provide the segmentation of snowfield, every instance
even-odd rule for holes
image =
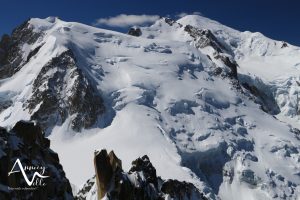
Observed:
[[[61,124],[54,127],[48,137],[51,141],[51,148],[58,153],[62,165],[70,182],[78,188],[95,174],[93,163],[94,150],[106,148],[114,151],[122,161],[124,170],[129,170],[132,160],[144,155],[148,155],[159,176],[165,179],[171,178],[191,182],[210,199],[239,200],[264,199],[300,199],[300,132],[293,128],[300,128],[299,122],[300,62],[300,48],[280,41],[271,40],[259,33],[239,32],[202,16],[188,15],[170,25],[163,17],[151,26],[141,28],[142,36],[138,37],[96,28],[73,22],[65,22],[55,18],[33,19],[29,21],[35,32],[43,32],[43,36],[33,44],[23,45],[24,60],[34,48],[42,45],[37,54],[16,73],[11,77],[0,81],[0,100],[10,98],[14,103],[0,113],[0,126],[12,127],[19,120],[30,120],[32,113],[23,106],[33,93],[33,83],[43,66],[51,60],[69,49],[75,54],[77,66],[102,96],[106,111],[92,128],[84,129],[79,133],[70,128],[71,115]],[[237,73],[238,84],[233,77],[215,75],[215,70],[219,67],[226,74],[229,68],[220,59],[216,58],[216,50],[210,45],[198,48],[196,42],[184,29],[187,24],[196,28],[210,30],[225,50],[219,55],[225,55],[238,64]],[[257,88],[261,100],[256,102],[254,95],[242,84],[246,83]],[[259,102],[263,102],[272,109],[264,113]],[[65,94],[72,93],[71,88],[64,88]],[[73,79],[65,80],[72,87]]]

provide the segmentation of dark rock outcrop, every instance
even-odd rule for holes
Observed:
[[[27,62],[27,60],[23,60],[23,53],[21,49],[22,45],[27,44],[32,44],[38,40],[38,38],[42,36],[42,33],[34,32],[32,27],[28,21],[26,21],[18,27],[14,29],[11,35],[12,36],[7,35],[3,35],[1,40],[0,43],[0,79],[9,77],[11,76],[21,69],[23,65]]]
[[[157,179],[156,170],[150,161],[150,160],[147,155],[145,155],[141,158],[139,158],[135,160],[132,162],[132,166],[130,170],[129,169],[129,174],[131,173],[138,172],[142,172],[147,182],[152,184],[156,187],[158,187],[158,181]]]
[[[102,99],[98,92],[84,75],[77,65],[75,57],[72,51],[69,50],[54,58],[44,66],[33,83],[33,94],[23,107],[28,108],[32,115],[31,119],[39,122],[44,130],[49,133],[53,126],[62,124],[66,120],[68,116],[71,116],[71,128],[76,131],[81,131],[82,128],[88,128],[92,126],[96,123],[98,118],[105,110],[104,104]]]
[[[131,27],[128,32],[128,34],[134,36],[138,37],[142,35],[142,32],[140,28],[138,27]]]
[[[282,44],[281,48],[289,47],[288,46],[288,44],[286,42],[282,42]]]
[[[192,183],[182,182],[175,180],[167,180],[165,181],[156,175],[156,170],[146,155],[133,161],[132,166],[128,173],[122,170],[121,162],[112,151],[108,154],[106,150],[102,150],[99,152],[95,153],[95,164],[96,176],[88,181],[79,192],[74,199],[83,200],[87,199],[87,194],[89,193],[93,194],[95,192],[93,188],[97,187],[98,199],[105,197],[111,200],[162,200],[170,196],[173,200],[206,199]]]
[[[0,42],[0,66],[5,65],[3,64],[7,63],[8,50],[10,46],[11,40],[10,36],[6,34],[4,34],[1,39]]]
[[[213,34],[210,30],[206,29],[199,29],[194,27],[190,25],[186,25],[184,28],[185,31],[194,39],[196,43],[195,44],[197,48],[203,48],[209,46],[213,47],[218,53],[224,52],[225,48],[218,40]]]
[[[195,47],[198,48],[204,48],[208,46],[212,47],[215,51],[214,56],[215,59],[219,59],[220,60],[228,67],[229,71],[230,72],[224,76],[226,76],[232,79],[238,80],[237,73],[238,64],[232,59],[227,55],[228,50],[222,45],[210,30],[206,29],[199,29],[194,27],[190,25],[185,25],[184,29],[193,39],[194,37]],[[235,86],[238,90],[240,88],[239,84],[235,81]],[[219,69],[215,72],[212,73],[214,74],[220,74],[222,73]]]
[[[10,107],[13,103],[12,100],[4,98],[1,98],[0,96],[0,112],[1,112],[6,109]]]
[[[274,115],[278,114],[280,111],[280,109],[276,102],[276,100],[271,96],[267,94],[263,91],[258,88],[254,85],[249,84],[245,82],[246,83],[242,83],[243,87],[249,91],[254,97],[255,102],[261,105],[261,108],[263,111],[268,113]]]
[[[201,196],[196,195],[198,192],[196,188],[195,188],[193,184],[185,182],[181,182],[177,180],[168,180],[164,182],[161,188],[161,192],[165,194],[167,194],[173,199],[183,200],[184,199],[205,199],[204,197],[200,195]]]
[[[58,200],[73,199],[70,183],[66,177],[62,167],[59,162],[58,155],[49,148],[50,142],[44,135],[40,127],[31,122],[20,121],[14,126],[12,130],[8,132],[5,128],[0,128],[0,200],[19,199],[26,200],[37,199],[41,200],[56,199]],[[13,165],[18,158],[24,169],[29,181],[34,180],[32,185],[27,184],[21,171],[7,175],[13,169],[18,171],[19,168]],[[42,175],[48,178],[41,178],[37,176],[34,177],[34,172],[37,172]],[[28,166],[34,167],[32,171],[28,167]],[[44,170],[40,169],[44,166]]]
[[[295,138],[297,138],[297,140],[300,140],[300,130],[296,128],[294,128],[290,126],[290,132],[294,134]]]
[[[171,26],[172,26],[177,23],[176,21],[170,18],[164,18],[164,21]]]
[[[43,45],[41,45],[35,48],[35,49],[31,51],[27,57],[26,62],[29,62],[30,59],[35,56]]]
[[[98,187],[98,199],[102,199],[105,196],[106,192],[110,190],[112,182],[112,180],[116,178],[115,176],[122,172],[122,165],[121,160],[119,160],[116,156],[112,150],[108,155],[106,150],[101,150],[103,151],[97,152],[95,153],[94,162],[96,174],[96,179]]]
[[[238,63],[237,65],[236,61],[232,60],[227,56],[222,54],[217,54],[215,57],[216,59],[220,59],[230,70],[230,71],[228,75],[230,77],[235,79],[239,78],[237,77],[238,75],[237,71]]]
[[[76,200],[87,200],[87,197],[90,191],[94,191],[93,190],[96,186],[97,185],[96,180],[96,174],[95,176],[89,179],[78,192],[76,196],[75,197]],[[95,192],[97,191],[95,190],[94,190]],[[97,193],[98,195],[98,192]]]

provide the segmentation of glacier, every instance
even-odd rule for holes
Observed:
[[[300,141],[298,97],[300,82],[300,48],[282,41],[275,41],[259,33],[241,32],[204,17],[196,15],[188,15],[176,21],[163,17],[149,27],[140,27],[141,33],[139,37],[94,27],[74,22],[66,22],[54,17],[43,19],[32,18],[27,23],[27,28],[39,36],[32,42],[20,43],[21,60],[16,71],[0,80],[0,99],[1,105],[0,126],[11,128],[18,120],[43,120],[45,127],[49,126],[48,137],[51,141],[51,146],[58,154],[67,176],[74,187],[79,188],[95,174],[92,161],[94,151],[103,148],[114,151],[121,158],[125,170],[129,170],[132,160],[147,154],[158,173],[164,179],[172,178],[192,183],[210,199],[298,199],[300,195]],[[51,120],[48,115],[33,118],[46,100],[35,98],[37,88],[39,92],[46,91],[46,96],[55,91],[55,96],[59,96]],[[40,81],[36,82],[43,68],[68,51],[72,52],[71,61],[72,67],[53,67],[44,74]],[[69,99],[79,92],[83,100],[76,104],[69,104]],[[74,130],[71,123],[79,117],[85,126]],[[94,120],[85,121],[93,109],[98,109]],[[84,81],[83,89],[77,89],[76,81]],[[80,106],[81,102],[88,102],[78,109],[71,111],[72,105]],[[32,99],[36,101],[32,109],[27,106]],[[100,102],[101,106],[93,107],[87,106]],[[64,75],[56,78],[57,71]],[[72,70],[78,71],[74,76]]]

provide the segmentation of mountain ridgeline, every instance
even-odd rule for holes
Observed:
[[[162,17],[149,27],[132,27],[126,34],[94,27],[74,22],[66,22],[54,17],[43,19],[32,18],[13,30],[12,35],[4,35],[0,42],[0,125],[9,128],[17,126],[20,120],[35,121],[51,142],[51,148],[59,154],[60,160],[49,155],[49,145],[44,144],[47,139],[40,139],[35,143],[18,142],[26,158],[31,146],[38,151],[29,158],[37,157],[48,165],[48,158],[59,171],[57,181],[63,184],[58,194],[70,195],[70,184],[75,199],[226,199],[242,200],[253,199],[298,199],[300,194],[299,158],[300,154],[299,96],[300,90],[300,48],[282,41],[275,41],[259,33],[240,32],[202,16],[189,15],[177,20]],[[17,134],[14,127],[9,135],[3,128],[2,159],[13,159],[7,157],[12,137]],[[94,149],[113,149],[115,152],[97,151],[93,157]],[[56,194],[56,185],[51,188],[49,196]],[[4,178],[0,183],[7,186],[11,182]],[[60,164],[64,167],[69,182],[65,177]],[[2,194],[7,198],[11,195],[7,190]],[[7,172],[6,166],[1,172]]]

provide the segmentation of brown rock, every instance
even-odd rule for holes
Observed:
[[[167,195],[172,197],[172,199],[180,200],[182,199],[191,200],[193,199],[206,200],[202,193],[191,183],[176,181],[178,180],[170,180],[164,181],[156,174],[156,170],[150,161],[149,157],[146,155],[137,159],[132,162],[132,166],[128,173],[122,170],[121,162],[112,151],[108,154],[105,149],[95,153],[94,163],[96,172],[96,176],[89,180],[87,182],[74,198],[77,200],[86,200],[87,195],[90,193],[95,194],[93,188],[97,188],[98,200],[100,200],[104,197],[110,200],[163,200]]]
[[[94,162],[96,174],[97,189],[98,195],[98,200],[102,199],[109,190],[110,187],[115,175],[117,172],[122,171],[122,165],[121,160],[119,160],[116,156],[112,150],[108,155],[106,150],[104,149],[99,152],[95,152]]]

